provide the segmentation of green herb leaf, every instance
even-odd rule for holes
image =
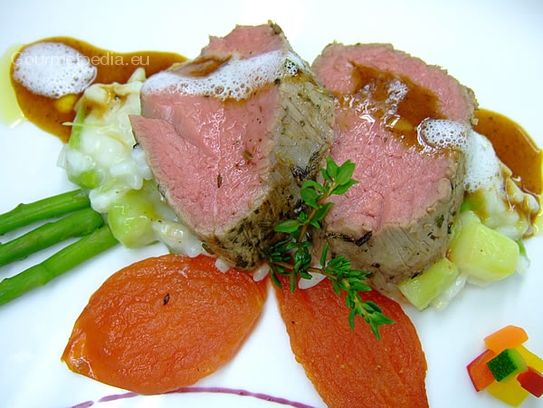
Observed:
[[[328,181],[326,177],[325,178],[328,182],[337,177],[338,170],[339,168],[338,166],[331,157],[328,157],[326,161],[326,169],[322,169],[323,176],[325,174],[327,174],[330,179]]]
[[[314,208],[318,208],[318,201],[320,197],[320,196],[317,191],[312,188],[302,188],[300,192],[301,196],[301,197],[305,203],[307,205]]]
[[[277,232],[292,233],[298,229],[301,225],[301,223],[297,220],[290,220],[282,222],[275,227],[275,231]]]
[[[323,185],[314,180],[305,180],[303,184],[302,185],[301,190],[312,189],[313,189],[321,193],[325,193],[325,189]]]
[[[356,184],[357,184],[357,181],[353,180],[352,181],[338,186],[333,190],[333,194],[338,195],[342,195],[351,187]]]
[[[340,166],[337,171],[337,175],[335,176],[335,180],[338,185],[344,185],[352,181],[351,179],[354,172],[355,164],[348,160]]]
[[[312,218],[313,221],[319,221],[323,220],[326,215],[331,207],[333,206],[333,202],[327,202],[329,203],[322,204],[317,208]]]
[[[354,329],[356,315],[361,317],[369,326],[375,336],[380,339],[379,326],[393,323],[374,302],[362,300],[360,293],[372,290],[366,282],[367,271],[351,269],[351,261],[342,256],[333,257],[328,260],[328,244],[325,244],[319,258],[320,268],[312,266],[308,228],[312,227],[316,229],[321,228],[321,224],[334,203],[328,200],[331,195],[342,195],[358,181],[351,179],[356,165],[349,160],[339,166],[329,157],[326,162],[326,168],[320,169],[323,179],[322,184],[314,180],[308,180],[303,183],[300,194],[305,205],[310,211],[301,211],[296,219],[282,222],[275,227],[275,231],[290,234],[290,237],[272,246],[264,254],[270,265],[270,273],[272,280],[277,286],[281,287],[279,276],[288,276],[291,291],[296,290],[297,279],[311,279],[310,271],[321,273],[332,282],[334,292],[339,296],[342,291],[346,292],[345,302],[350,310],[348,319],[350,327]]]

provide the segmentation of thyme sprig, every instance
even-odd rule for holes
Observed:
[[[333,195],[342,195],[352,186],[358,182],[351,178],[356,164],[348,160],[339,166],[329,157],[326,163],[326,168],[320,169],[323,179],[323,183],[313,180],[308,180],[303,183],[301,190],[301,197],[305,204],[306,209],[302,210],[295,219],[285,221],[275,226],[275,231],[288,234],[287,238],[278,242],[270,248],[264,254],[270,266],[270,273],[272,280],[277,286],[281,287],[279,276],[287,276],[289,280],[291,293],[296,289],[298,279],[312,279],[312,273],[318,273],[323,275],[332,282],[335,293],[340,295],[342,291],[346,291],[346,304],[350,310],[349,319],[350,328],[354,329],[355,317],[360,316],[370,327],[374,335],[380,340],[379,326],[394,323],[391,319],[384,315],[379,306],[375,302],[363,300],[360,293],[373,290],[366,282],[367,271],[351,269],[351,261],[344,256],[328,258],[328,244],[324,245],[319,261],[320,266],[314,266],[310,249],[312,243],[310,239],[309,228],[321,229],[324,218],[333,205],[328,199]]]

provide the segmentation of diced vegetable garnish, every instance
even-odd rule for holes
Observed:
[[[513,377],[527,369],[526,363],[518,351],[514,349],[506,349],[500,353],[494,358],[487,362],[487,365],[495,378],[499,382]]]
[[[500,382],[495,381],[487,387],[489,394],[507,404],[514,407],[517,407],[523,403],[526,398],[531,394],[519,385],[521,384],[514,377],[506,381]]]
[[[471,380],[477,392],[481,391],[487,387],[496,380],[488,367],[487,362],[495,357],[496,353],[488,349],[484,351],[470,363],[466,366]]]
[[[399,288],[403,295],[415,306],[420,310],[425,309],[435,297],[441,293],[446,288],[453,283],[458,276],[458,267],[446,258],[442,258],[421,274],[413,278],[409,278],[400,284]]]
[[[523,357],[529,367],[533,367],[535,369],[540,372],[543,372],[543,359],[538,356],[523,346],[517,347],[517,349]]]
[[[524,329],[520,327],[512,325],[509,325],[486,337],[484,340],[486,347],[496,353],[499,353],[506,349],[515,348],[521,345],[528,340],[528,335]]]
[[[518,244],[513,240],[482,224],[478,217],[471,210],[460,215],[460,228],[457,235],[452,241],[449,253],[449,259],[456,264],[460,272],[465,272],[477,280],[484,282],[491,282],[500,280],[514,273],[516,269],[520,252]]]
[[[543,393],[543,375],[531,367],[528,367],[528,370],[518,375],[517,379],[520,384],[524,389],[528,391],[533,395],[539,398]]]
[[[471,380],[477,392],[486,389],[491,395],[509,405],[517,407],[531,394],[539,398],[543,393],[543,376],[540,371],[543,366],[543,360],[526,348],[523,344],[528,338],[526,331],[520,327],[509,325],[488,336],[484,339],[488,348],[466,366]]]

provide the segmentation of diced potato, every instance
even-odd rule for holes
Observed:
[[[420,310],[425,309],[434,298],[455,281],[458,276],[458,267],[446,258],[443,258],[434,264],[420,275],[406,280],[398,286],[403,295],[415,306]]]
[[[500,280],[515,272],[518,263],[519,253],[519,246],[515,241],[501,234],[482,224],[479,218],[472,211],[467,211],[461,214],[457,234],[451,242],[448,258],[457,266],[460,272],[464,272],[482,282],[491,282]]]

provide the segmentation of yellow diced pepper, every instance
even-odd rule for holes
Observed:
[[[525,346],[521,345],[516,348],[517,350],[521,355],[525,361],[527,365],[535,369],[540,372],[543,372],[543,359],[538,356],[530,351]]]
[[[498,399],[511,406],[516,407],[520,406],[525,399],[531,394],[522,387],[515,377],[510,378],[510,379],[500,382],[495,381],[486,388],[489,393],[494,397]]]

